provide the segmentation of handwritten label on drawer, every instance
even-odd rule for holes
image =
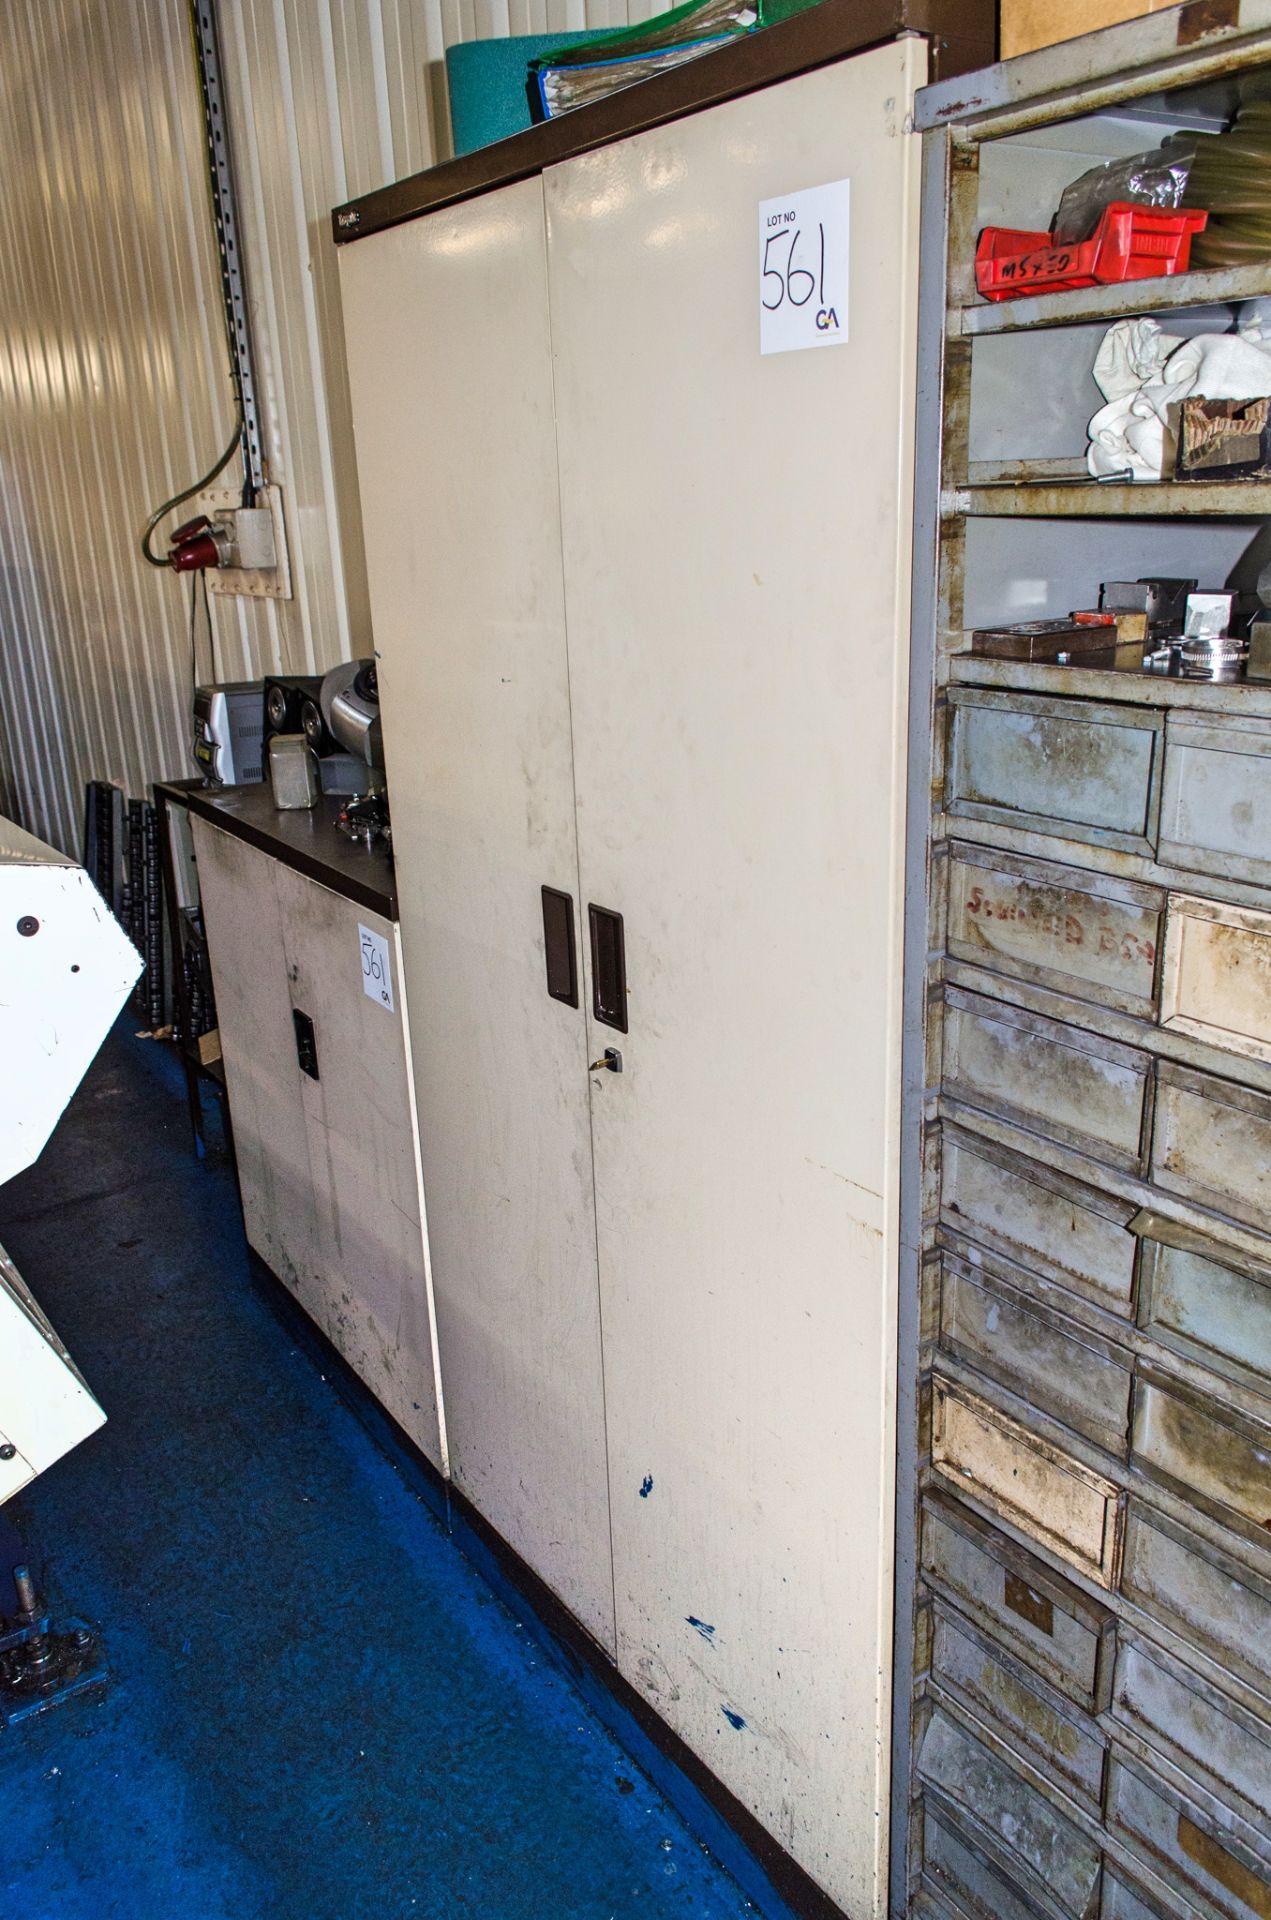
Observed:
[[[974,1106],[1018,1120],[1034,1131],[1081,1148],[1096,1159],[1138,1171],[1150,1061],[1141,1051],[951,986],[945,991],[944,1072],[948,1092]]]
[[[947,1227],[1041,1275],[1087,1295],[1117,1314],[1128,1316],[1133,1289],[1135,1242],[1125,1229],[1135,1210],[1133,1205],[1069,1179],[1051,1169],[951,1127],[944,1128],[941,1215]]]
[[[949,875],[948,951],[952,956],[1131,1013],[1151,1015],[1155,1009],[1154,982],[1163,895],[1156,890],[1118,882],[1051,863],[957,845],[951,857]]]
[[[1123,1515],[1121,1497],[1115,1485],[961,1386],[938,1377],[933,1382],[933,1465],[950,1481],[1106,1587],[1114,1587],[1119,1569]]]
[[[1271,915],[1178,894],[1170,896],[1163,968],[1161,1025],[1252,1059],[1271,1062]],[[1271,760],[1265,777],[1271,784]]]

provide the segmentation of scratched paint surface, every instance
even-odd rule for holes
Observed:
[[[57,1920],[444,1920],[739,1919],[755,1911],[499,1601],[283,1328],[249,1272],[228,1166],[192,1159],[179,1089],[161,1050],[114,1038],[39,1165],[0,1195],[4,1241],[33,1280],[110,1414],[106,1429],[0,1512],[0,1537],[16,1521],[51,1599],[102,1623],[115,1682],[104,1702],[80,1702],[0,1740],[0,1912]]]

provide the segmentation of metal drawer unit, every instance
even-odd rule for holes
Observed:
[[[1042,226],[1063,188],[1097,161],[1151,147],[1181,124],[1219,125],[1253,72],[1271,76],[1271,0],[1243,0],[1239,12],[1186,5],[919,96],[926,146],[919,484],[915,656],[929,665],[932,702],[911,720],[911,897],[928,901],[907,942],[912,1158],[908,1211],[915,1299],[900,1334],[914,1456],[900,1461],[898,1562],[913,1610],[912,1686],[898,1689],[893,1764],[909,1842],[893,1855],[892,1912],[981,1920],[1271,1920],[1271,846],[1271,687],[992,660],[970,652],[971,628],[1092,606],[1101,579],[1182,573],[1234,585],[1271,508],[1271,487],[1254,483],[1098,485],[1081,477],[1094,352],[1113,319],[1211,309],[1271,292],[1271,264],[986,304],[975,297],[972,263],[979,228]]]

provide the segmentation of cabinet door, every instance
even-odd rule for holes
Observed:
[[[541,181],[532,179],[342,249],[340,266],[395,844],[450,1454],[455,1482],[604,1644],[613,1647],[613,1610],[584,1022],[577,1008],[547,994],[541,891],[544,884],[577,900],[577,864]]]
[[[275,876],[278,864],[263,853],[199,819],[192,819],[193,842],[216,999],[220,1036],[234,1129],[234,1144],[247,1239],[270,1268],[310,1311],[323,1283],[323,1257],[315,1197],[316,1171],[311,1161],[309,1129],[301,1092]]]
[[[885,1884],[893,1487],[903,806],[917,144],[904,128],[923,53],[907,40],[563,164],[545,179],[583,901],[623,914],[629,1032],[593,1024],[591,1054],[619,1044],[625,1071],[594,1075],[593,1117],[620,1664],[700,1755],[850,1913],[882,1912]],[[850,178],[851,284],[847,343],[760,356],[759,202]]]
[[[304,1305],[351,1365],[435,1465],[441,1461],[433,1334],[405,1035],[406,1008],[399,972],[391,980],[392,1008],[364,991],[361,940],[363,928],[384,941],[394,970],[394,924],[283,866],[274,867],[291,1004],[312,1022],[318,1078],[296,1071],[307,1122],[322,1270],[320,1285]]]

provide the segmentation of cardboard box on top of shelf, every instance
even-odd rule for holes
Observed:
[[[1162,10],[1167,6],[1177,4],[1177,0],[1065,0],[1000,0],[1000,49],[1004,59]]]

